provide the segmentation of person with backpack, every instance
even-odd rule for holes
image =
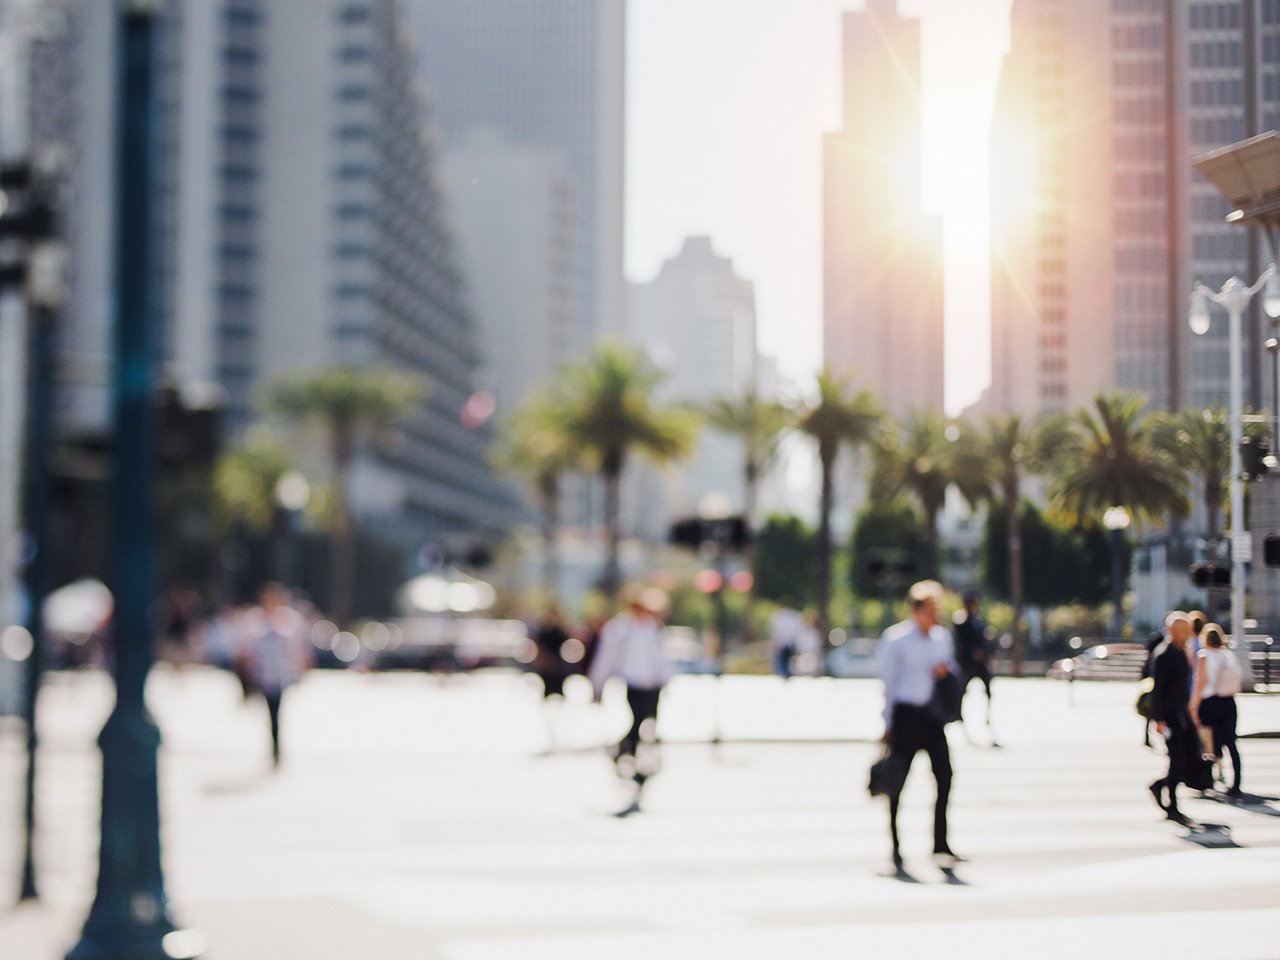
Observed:
[[[1220,765],[1224,749],[1230,754],[1233,771],[1233,784],[1227,792],[1228,796],[1235,798],[1241,797],[1241,762],[1236,740],[1237,707],[1234,696],[1242,690],[1241,669],[1234,652],[1227,647],[1222,629],[1218,624],[1205,624],[1202,633],[1203,646],[1198,655],[1194,688],[1190,707],[1192,718],[1199,726],[1212,732],[1212,748],[1215,764]]]

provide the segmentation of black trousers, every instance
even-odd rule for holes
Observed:
[[[1166,776],[1153,784],[1165,787],[1168,793],[1168,808],[1172,811],[1178,811],[1176,792],[1178,784],[1184,781],[1187,774],[1187,762],[1189,756],[1199,753],[1200,745],[1199,736],[1188,712],[1184,711],[1167,721],[1167,742],[1169,766]]]
[[[661,688],[643,688],[627,686],[627,701],[632,714],[632,725],[618,745],[617,756],[635,755],[641,740],[641,727],[648,719],[656,722]]]
[[[924,750],[928,755],[937,787],[934,817],[934,852],[948,852],[947,808],[952,779],[952,769],[944,725],[931,717],[922,707],[899,703],[893,707],[890,747],[892,754],[900,760],[908,771],[917,751]],[[900,853],[897,820],[900,794],[889,797],[890,827],[894,858],[899,859]]]
[[[1201,723],[1212,731],[1214,754],[1220,760],[1224,750],[1230,754],[1233,767],[1233,788],[1239,791],[1241,783],[1241,762],[1236,740],[1237,711],[1236,702],[1232,696],[1214,696],[1205,698],[1200,702],[1199,715]]]
[[[269,692],[264,690],[263,694],[268,713],[272,748],[273,763],[280,764],[280,708],[282,697],[282,691]]]

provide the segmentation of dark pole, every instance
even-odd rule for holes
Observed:
[[[27,733],[27,765],[24,802],[24,850],[19,900],[38,898],[34,854],[38,736],[37,731],[37,701],[42,678],[44,639],[43,604],[51,585],[49,510],[52,387],[53,383],[53,311],[32,304],[27,314],[32,320],[30,397],[26,447],[26,529],[34,544],[34,550],[25,571],[29,605],[27,626],[33,641],[31,654],[27,659],[23,710]]]
[[[1122,530],[1118,527],[1110,530],[1111,546],[1111,570],[1113,594],[1112,640],[1119,640],[1121,633],[1123,590],[1123,584],[1121,578],[1121,566]]]
[[[158,336],[153,260],[153,115],[154,5],[126,0],[117,53],[117,113],[118,117],[116,275],[113,389],[116,458],[112,490],[113,670],[118,699],[98,739],[102,755],[101,841],[96,895],[78,943],[66,960],[168,960],[198,956],[200,949],[193,934],[177,932],[170,918],[161,865],[157,763],[159,732],[144,703],[144,687],[152,663],[154,580],[153,541],[155,451],[154,358]]]

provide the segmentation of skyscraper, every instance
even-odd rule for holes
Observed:
[[[624,289],[622,272],[625,43],[625,0],[405,0],[406,12],[418,39],[420,68],[427,84],[447,152],[462,146],[469,134],[486,127],[514,145],[554,150],[563,163],[573,208],[570,241],[573,308],[570,349],[578,355],[603,335],[619,336],[624,328]],[[497,259],[473,281],[482,284],[509,265]]]
[[[631,339],[668,375],[661,388],[666,401],[703,405],[717,398],[737,400],[750,390],[759,390],[754,292],[753,283],[738,276],[731,261],[715,251],[708,236],[687,237],[679,253],[665,261],[654,279],[632,285]],[[660,482],[642,485],[650,491],[662,490],[661,502],[637,504],[633,516],[646,521],[642,534],[661,540],[671,518],[698,514],[702,497],[714,493],[741,510],[743,445],[739,439],[705,429],[691,460],[667,470]],[[639,497],[641,485],[632,484],[632,502]]]
[[[1109,63],[1093,54],[1109,41],[1106,0],[1014,0],[1011,46],[1003,64],[992,127],[992,383],[982,406],[990,412],[1028,414],[1077,408],[1114,383],[1111,343],[1112,292],[1110,214],[1112,196]]]
[[[878,390],[890,411],[899,416],[913,409],[941,409],[943,402],[943,300],[941,223],[921,211],[920,22],[899,16],[895,0],[868,0],[864,10],[844,14],[844,104],[842,129],[824,138],[824,355],[827,366]]]
[[[496,536],[514,517],[511,497],[485,463],[490,425],[474,414],[480,351],[436,177],[438,160],[396,0],[347,0],[317,4],[277,0],[190,0],[165,6],[158,39],[157,201],[162,239],[158,260],[166,374],[180,386],[201,381],[219,384],[226,393],[228,434],[236,435],[257,416],[266,387],[279,377],[340,365],[359,369],[387,365],[428,378],[429,399],[403,426],[396,445],[362,448],[351,491],[356,515],[405,547],[452,535]],[[103,377],[111,304],[112,215],[109,185],[114,149],[112,5],[71,0],[66,33],[50,46],[35,83],[50,96],[34,113],[60,119],[42,126],[42,136],[68,144],[74,160],[68,227],[72,249],[72,291],[65,323],[64,357],[91,350],[86,367]],[[105,394],[73,386],[69,411],[79,429],[106,430]]]
[[[1194,156],[1275,127],[1280,99],[1280,1],[1206,2],[1147,0],[1014,0],[1011,48],[1002,77],[993,151],[998,163],[993,201],[993,381],[989,399],[1001,410],[1044,409],[1062,384],[1064,406],[1078,405],[1099,389],[1122,388],[1145,393],[1154,408],[1226,406],[1229,379],[1226,323],[1214,324],[1206,336],[1194,337],[1186,323],[1189,293],[1196,280],[1217,288],[1233,273],[1250,282],[1272,256],[1258,231],[1225,222],[1229,204],[1193,167]],[[1268,404],[1259,304],[1254,301],[1245,324],[1245,400],[1254,408]],[[1069,227],[1063,258],[1040,255],[1059,246],[1060,220]],[[1020,156],[1012,145],[1029,129],[1031,150]],[[1046,270],[1060,260],[1065,271],[1060,282]],[[1054,354],[1060,336],[1064,350],[1061,369]],[[1073,245],[1068,238],[1072,229],[1088,241]]]

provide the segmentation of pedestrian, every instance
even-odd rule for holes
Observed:
[[[928,710],[936,685],[949,674],[959,677],[952,635],[938,622],[942,588],[937,582],[925,580],[914,584],[908,592],[909,617],[885,630],[878,645],[876,659],[878,673],[884,684],[884,740],[892,756],[907,772],[918,750],[927,752],[937,789],[934,813],[933,857],[940,868],[950,871],[960,860],[948,842],[947,809],[952,779],[952,769],[944,722]],[[900,872],[903,864],[900,847],[897,820],[901,790],[889,794],[890,830],[894,868]]]
[[[564,657],[564,648],[570,637],[565,627],[564,619],[559,607],[552,605],[545,610],[529,634],[534,646],[533,670],[541,681],[547,732],[548,749],[554,749],[556,742],[556,728],[559,712],[558,707],[563,703],[565,678],[569,671],[569,666]]]
[[[302,615],[290,605],[288,591],[279,583],[269,583],[260,590],[259,604],[246,618],[246,660],[253,688],[263,696],[267,709],[271,742],[273,766],[279,767],[281,760],[281,734],[280,713],[284,692],[300,680],[310,662],[306,623]]]
[[[782,598],[779,607],[770,618],[770,645],[775,673],[784,679],[789,679],[793,674],[793,665],[801,640],[801,635],[806,625],[803,615],[794,606],[789,598]]]
[[[1165,634],[1160,631],[1153,631],[1145,642],[1146,656],[1140,677],[1144,680],[1151,677],[1154,664],[1155,651],[1165,639]],[[1143,746],[1151,748],[1152,744],[1150,734],[1152,721],[1148,717],[1144,722]]]
[[[963,612],[957,612],[954,632],[956,660],[959,666],[962,689],[966,692],[972,679],[978,679],[982,682],[986,697],[986,724],[993,746],[998,746],[992,731],[992,683],[991,656],[986,623],[980,614],[978,594],[969,589],[963,596]]]
[[[1210,623],[1204,626],[1201,635],[1203,646],[1198,655],[1195,683],[1190,706],[1192,718],[1197,725],[1210,731],[1212,752],[1219,771],[1225,748],[1231,758],[1233,773],[1233,783],[1226,793],[1235,799],[1241,796],[1241,778],[1242,766],[1236,740],[1237,706],[1234,696],[1242,690],[1241,669],[1233,651],[1227,647],[1222,629],[1218,624]]]
[[[642,739],[655,740],[661,692],[675,671],[663,651],[663,626],[660,617],[665,607],[663,592],[654,588],[644,590],[632,589],[627,595],[626,608],[605,623],[589,673],[596,702],[601,702],[605,680],[616,675],[626,683],[626,699],[632,715],[630,727],[614,749],[613,757],[621,772],[629,765],[639,784],[651,771],[641,770],[636,758]]]
[[[1187,658],[1187,646],[1192,634],[1191,620],[1185,611],[1173,611],[1166,618],[1167,638],[1154,651],[1152,669],[1151,719],[1155,722],[1157,731],[1166,740],[1169,764],[1166,776],[1151,783],[1148,788],[1168,819],[1184,826],[1190,826],[1192,822],[1180,811],[1177,801],[1177,785],[1186,779],[1189,769],[1189,759],[1199,753],[1199,738],[1189,710],[1190,692],[1190,668]]]

